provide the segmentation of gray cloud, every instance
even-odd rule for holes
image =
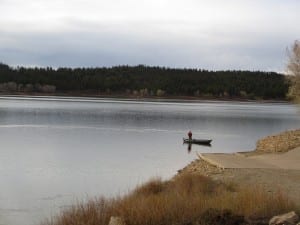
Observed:
[[[173,5],[164,5],[169,1],[163,0],[161,6],[157,1],[154,5],[150,1],[145,0],[151,13],[145,12],[146,8],[137,8],[129,9],[124,2],[119,5],[118,14],[109,8],[114,6],[103,1],[103,9],[99,9],[99,18],[95,13],[95,8],[91,12],[91,17],[84,13],[77,16],[73,14],[81,12],[71,7],[70,11],[62,7],[57,12],[43,15],[39,23],[39,18],[27,17],[14,20],[8,15],[0,14],[0,61],[13,65],[62,66],[80,67],[85,66],[108,66],[128,64],[133,65],[142,64],[175,67],[192,67],[218,70],[223,69],[273,70],[280,71],[284,70],[285,60],[286,55],[285,50],[299,35],[297,28],[300,24],[297,8],[300,4],[296,1],[288,0],[284,4],[279,0],[251,1],[244,1],[245,5],[232,0],[223,5],[222,1],[214,0],[208,7],[208,13],[202,8],[206,5],[201,1],[187,1],[186,7],[179,1],[173,1]],[[57,9],[56,5],[31,0],[32,3],[27,10],[34,8],[42,9],[47,6],[51,9]],[[13,6],[7,2],[0,1],[0,5],[6,3],[6,8]],[[80,6],[84,1],[76,0],[74,4]],[[83,5],[83,12],[93,6]],[[89,2],[95,7],[100,5],[95,1]],[[129,5],[133,6],[136,0],[129,0]],[[207,14],[197,16],[197,11]],[[155,13],[154,7],[158,7],[156,15],[151,15]],[[218,15],[209,15],[214,12],[219,13]],[[19,0],[11,0],[16,4]]]

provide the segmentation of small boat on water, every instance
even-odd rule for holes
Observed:
[[[211,144],[212,140],[210,139],[193,139],[183,138],[183,142],[185,143],[192,144],[209,145]]]

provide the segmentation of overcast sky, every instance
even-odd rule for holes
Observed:
[[[141,64],[174,67],[190,67],[216,70],[225,69],[238,69],[283,71],[286,63],[286,48],[292,44],[294,40],[300,39],[300,0],[212,0],[208,1],[200,0],[50,0],[0,0],[0,61],[12,65],[66,67],[86,67]]]

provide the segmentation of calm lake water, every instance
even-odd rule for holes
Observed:
[[[52,98],[0,97],[0,141],[1,145],[0,158],[0,224],[12,225],[35,224],[76,202],[102,195],[109,196],[125,193],[151,177],[160,176],[165,179],[170,178],[180,169],[196,158],[196,152],[228,152],[245,151],[254,149],[257,139],[270,134],[279,132],[289,129],[300,128],[300,119],[297,106],[284,103],[271,103],[211,102],[207,101],[197,102],[130,101],[106,99],[76,98]],[[192,129],[194,138],[206,138],[213,139],[211,147],[193,145],[191,152],[187,152],[187,145],[183,145],[182,140],[188,131]]]

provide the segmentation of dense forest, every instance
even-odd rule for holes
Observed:
[[[18,92],[27,93],[34,92],[55,93],[89,93],[95,95],[115,95],[138,96],[190,96],[220,98],[218,97],[235,98],[260,99],[285,99],[289,85],[286,81],[285,76],[274,72],[246,71],[213,71],[194,69],[176,69],[160,67],[151,67],[142,65],[136,66],[119,66],[108,68],[104,67],[100,68],[62,68],[54,69],[49,67],[45,68],[32,68],[18,67],[14,68],[0,62],[0,92],[9,93],[14,93]]]

